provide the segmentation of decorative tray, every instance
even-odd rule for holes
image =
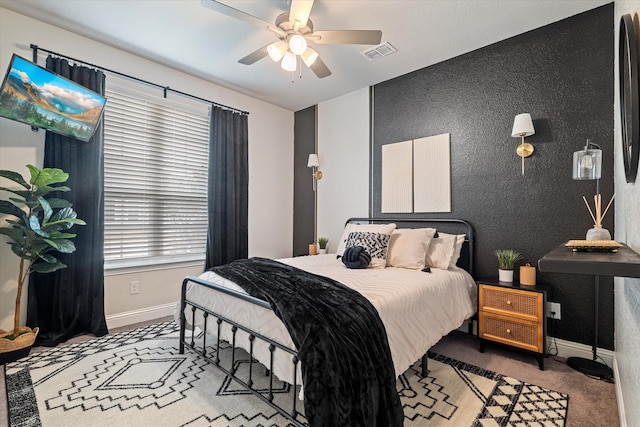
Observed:
[[[613,252],[617,252],[617,249],[623,245],[614,240],[570,240],[564,245],[569,248],[570,248],[574,251],[592,251]]]

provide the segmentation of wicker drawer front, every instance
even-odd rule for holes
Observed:
[[[532,320],[541,320],[543,317],[543,295],[539,293],[524,291],[514,290],[497,287],[482,285],[480,297],[480,310],[491,311],[498,313],[511,314]]]
[[[543,353],[543,336],[542,325],[536,323],[524,321],[520,322],[516,320],[499,316],[495,316],[485,313],[480,316],[479,334],[480,338],[484,338],[536,352]]]

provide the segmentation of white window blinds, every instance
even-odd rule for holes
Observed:
[[[105,264],[106,268],[185,261],[204,258],[207,227],[207,177],[209,118],[207,110],[191,108],[160,98],[145,96],[115,87],[107,87],[106,94],[108,101],[104,112],[105,135]]]

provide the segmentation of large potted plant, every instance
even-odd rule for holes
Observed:
[[[76,235],[67,231],[75,225],[85,225],[85,222],[78,218],[70,203],[66,200],[58,198],[50,198],[44,197],[54,191],[65,192],[71,190],[65,186],[53,186],[67,181],[69,175],[60,169],[52,168],[39,169],[32,165],[26,165],[32,175],[28,183],[16,172],[0,169],[0,177],[6,178],[20,185],[20,189],[0,187],[0,189],[12,194],[5,200],[0,200],[0,217],[5,223],[0,224],[0,233],[8,237],[12,252],[20,258],[17,292],[15,305],[13,330],[7,332],[0,330],[0,364],[28,355],[38,333],[38,327],[32,330],[27,326],[20,327],[20,307],[23,287],[31,272],[48,273],[67,267],[54,256],[55,253],[72,253],[76,249],[72,240]]]

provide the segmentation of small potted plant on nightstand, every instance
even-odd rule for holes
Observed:
[[[499,280],[502,282],[513,282],[513,272],[514,266],[516,262],[522,259],[522,255],[518,252],[510,249],[501,249],[495,251],[495,254],[498,259],[499,267]]]
[[[320,237],[319,239],[318,237],[319,254],[326,254],[327,252],[327,250],[328,238],[324,237]]]

